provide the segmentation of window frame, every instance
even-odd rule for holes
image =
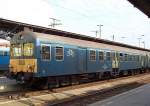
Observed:
[[[4,51],[0,50],[0,56],[4,56]]]
[[[9,56],[8,51],[4,51],[3,54],[3,56]]]
[[[12,48],[11,53],[12,51],[12,57],[18,57],[16,58],[23,56],[22,53],[23,53],[22,50],[22,44],[21,43],[17,45],[16,44],[12,44],[11,50]],[[15,51],[16,47],[18,49],[17,52]],[[15,55],[18,54],[20,55]],[[19,51],[19,49],[20,49],[20,50]],[[20,52],[20,53],[19,54],[19,52]]]
[[[108,61],[112,61],[112,51],[106,51],[106,61]],[[107,57],[107,52],[108,54],[109,52],[110,56],[108,56]],[[108,59],[108,57],[109,57],[109,60]]]
[[[34,51],[35,53],[34,49],[35,51],[35,47],[34,43],[29,42],[27,43],[23,43],[22,48],[22,56],[27,57],[34,57]],[[25,49],[24,51],[25,47],[26,46],[28,45],[26,44],[32,44],[33,48],[31,49],[30,47],[30,54],[32,52],[32,55],[27,56],[29,55],[26,54],[25,56]],[[31,50],[32,50],[33,51],[31,51]],[[26,51],[26,53],[27,53],[27,52]]]
[[[137,61],[136,60],[135,54],[133,54],[133,62]]]
[[[128,60],[128,56],[129,54],[128,53],[124,53],[124,61],[127,62]]]
[[[98,59],[101,63],[102,62],[105,60],[105,52],[100,50],[98,52]],[[100,52],[103,53],[103,60],[100,60]]]
[[[97,50],[91,49],[89,51],[89,60],[92,61],[96,61],[96,51]],[[93,60],[91,60],[91,56],[90,52],[93,51],[95,52],[95,59]]]
[[[119,59],[120,61],[124,61],[124,55],[121,51],[119,54]]]
[[[55,46],[55,60],[58,61],[64,61],[64,46]],[[63,56],[62,60],[57,60],[56,57],[56,48],[58,47],[62,47],[63,49]]]
[[[51,45],[49,44],[41,44],[41,48],[40,53],[42,62],[43,61],[51,61],[51,52],[52,54],[51,49]],[[43,59],[42,56],[42,47],[44,46],[49,46],[50,48],[50,52],[49,50],[50,55],[50,59]]]

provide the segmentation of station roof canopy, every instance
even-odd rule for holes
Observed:
[[[133,5],[144,13],[150,18],[150,0],[128,0],[129,2],[133,4]]]
[[[132,46],[127,44],[123,44],[121,43],[108,40],[101,39],[88,36],[80,34],[70,32],[54,29],[45,27],[34,25],[24,23],[20,22],[18,22],[14,21],[1,18],[0,19],[0,30],[2,30],[13,33],[16,33],[20,31],[23,31],[25,27],[32,29],[35,32],[50,34],[54,34],[55,35],[68,37],[78,39],[82,39],[84,40],[97,42],[102,43],[113,45],[124,47],[135,49],[146,51],[149,51],[150,53],[150,50],[149,49],[139,48],[141,47]]]

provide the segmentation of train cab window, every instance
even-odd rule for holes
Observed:
[[[111,60],[111,53],[110,52],[106,52],[106,60],[109,61]]]
[[[90,50],[89,53],[89,60],[94,61],[96,61],[96,51],[94,50]]]
[[[50,45],[42,45],[41,50],[41,58],[44,60],[50,60],[51,58],[51,49]]]
[[[13,56],[17,57],[22,55],[22,51],[21,46],[23,45],[19,44],[17,45],[13,45],[12,48],[13,46],[12,50],[13,48],[12,52],[12,56]]]
[[[100,51],[99,52],[99,60],[102,61],[104,60],[104,52]]]
[[[23,52],[24,51],[23,55],[24,53],[24,56],[33,56],[33,43],[26,43],[22,46],[25,46],[22,48],[24,48]]]
[[[64,58],[64,51],[63,47],[58,47],[58,45],[55,49],[55,57],[57,61],[62,61]]]

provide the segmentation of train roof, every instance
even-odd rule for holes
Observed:
[[[36,47],[37,46],[41,45],[41,43],[51,43],[51,44],[53,43],[58,46],[64,46],[69,45],[70,47],[72,46],[76,48],[77,47],[86,48],[90,50],[96,49],[100,51],[110,51],[108,52],[113,51],[111,52],[115,51],[120,53],[137,54],[143,54],[144,56],[145,52],[147,55],[147,52],[135,49],[132,49],[124,47],[113,45],[106,44],[102,43],[94,42],[85,40],[77,39],[61,36],[54,35],[50,34],[46,34],[42,33],[34,32],[28,30],[24,30],[26,31],[23,31],[14,36],[11,41],[12,44],[16,44],[20,42],[24,43],[29,42],[35,42],[37,38],[38,39],[36,43]],[[21,39],[23,40],[20,40]]]
[[[0,47],[0,51],[9,51],[11,49],[8,47]]]
[[[10,41],[4,39],[0,39],[0,47],[4,46],[7,47],[10,45]]]
[[[61,36],[69,37],[72,38],[85,40],[90,41],[102,43],[107,44],[119,46],[124,47],[135,49],[139,50],[146,51],[150,52],[150,49],[147,49],[134,46],[126,44],[121,43],[108,40],[96,38],[88,36],[81,34],[74,33],[61,30],[49,28],[35,25],[33,25],[25,23],[14,21],[1,18],[0,19],[0,28],[3,30],[7,30],[8,32],[8,30],[14,33],[18,32],[23,31],[25,27],[27,27],[31,29],[35,32],[50,34]]]

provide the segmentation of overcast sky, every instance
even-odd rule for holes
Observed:
[[[139,46],[138,39],[136,38],[142,38],[141,40],[141,47],[143,47],[143,43],[142,42],[145,41],[146,43],[146,48],[150,48],[150,44],[149,42],[150,38],[149,33],[150,35],[150,19],[144,14],[136,8],[126,0],[91,0],[89,3],[89,0],[0,0],[0,17],[8,19],[22,22],[32,24],[39,25],[47,27],[51,22],[50,17],[56,18],[61,20],[62,25],[55,28],[59,29],[77,33],[89,35],[87,36],[95,36],[95,33],[94,33],[90,31],[98,30],[97,24],[101,24],[103,25],[102,30],[102,38],[105,39],[112,40],[112,35],[115,35],[115,41],[125,43],[132,45]],[[140,35],[144,35],[144,37],[142,36]]]

